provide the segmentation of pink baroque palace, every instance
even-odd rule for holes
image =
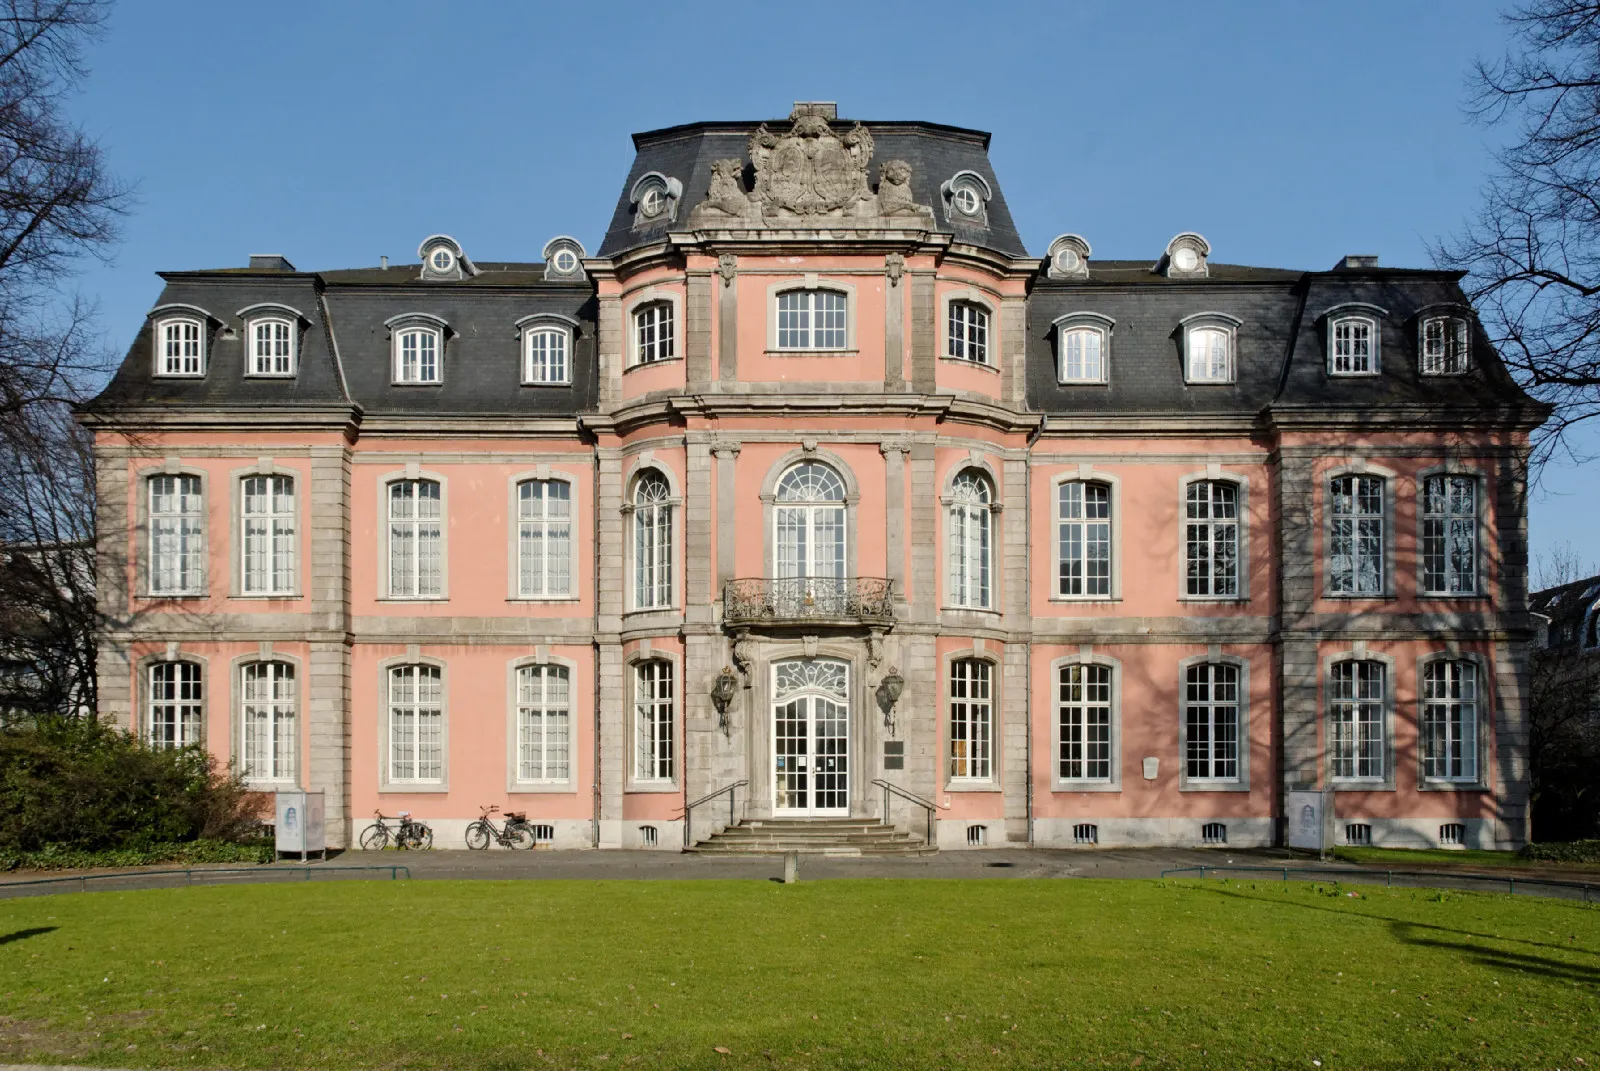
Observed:
[[[1525,468],[1528,435],[1547,415],[1511,381],[1451,272],[1380,267],[1375,256],[1348,256],[1322,272],[1212,262],[1209,241],[1186,231],[1140,260],[1101,260],[1072,232],[1033,257],[1022,245],[988,156],[988,134],[933,123],[840,121],[831,104],[800,103],[786,120],[696,123],[642,134],[598,252],[556,236],[537,262],[479,263],[449,235],[425,237],[415,263],[305,273],[273,254],[239,267],[162,273],[165,287],[110,386],[80,417],[95,429],[99,470],[102,713],[160,745],[203,744],[261,789],[323,790],[332,845],[351,844],[376,810],[417,814],[451,847],[484,804],[527,813],[541,843],[568,848],[908,850],[1283,843],[1289,791],[1330,787],[1339,843],[1516,847],[1528,832]]]

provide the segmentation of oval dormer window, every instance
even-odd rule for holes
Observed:
[[[455,256],[449,249],[439,248],[434,250],[430,256],[430,265],[435,272],[443,273],[451,270],[455,263]]]
[[[577,256],[574,251],[568,248],[563,248],[556,251],[553,256],[552,261],[555,270],[563,274],[568,274],[576,270],[578,263]]]

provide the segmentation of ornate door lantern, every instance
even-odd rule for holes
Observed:
[[[731,736],[731,728],[727,714],[728,708],[736,693],[739,683],[731,668],[725,666],[713,681],[710,696],[719,718],[719,727],[726,736]]]
[[[899,674],[896,667],[891,666],[889,671],[880,681],[875,692],[875,698],[884,716],[886,726],[892,734],[895,728],[893,711],[903,691],[905,681]]]

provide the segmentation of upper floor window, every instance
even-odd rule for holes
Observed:
[[[163,376],[203,376],[205,372],[205,347],[204,328],[200,319],[180,318],[168,318],[158,322],[156,328],[158,352],[157,363],[157,374]]]
[[[294,781],[296,774],[296,691],[294,667],[285,661],[250,662],[241,667],[240,694],[243,720],[242,731],[241,772],[246,779],[253,781]]]
[[[846,349],[848,336],[847,321],[848,300],[845,294],[832,290],[817,289],[785,291],[777,295],[777,348],[788,350],[810,350],[833,351]]]
[[[1219,480],[1196,480],[1188,485],[1186,492],[1185,552],[1186,562],[1185,593],[1190,596],[1227,598],[1239,595],[1238,559],[1239,555],[1239,488],[1234,482]]]
[[[644,364],[671,359],[675,356],[674,318],[672,303],[663,301],[648,304],[634,312],[635,354],[635,364]]]
[[[1185,672],[1185,703],[1186,777],[1190,780],[1231,781],[1239,778],[1240,717],[1239,668],[1231,663],[1214,662],[1192,665]]]
[[[566,384],[571,382],[570,362],[572,335],[570,328],[556,324],[542,323],[527,327],[523,332],[523,383],[528,384]]]
[[[295,550],[296,534],[294,481],[292,477],[280,475],[259,475],[244,478],[241,483],[242,591],[248,595],[293,593],[295,586]]]
[[[293,376],[296,369],[296,327],[290,321],[281,319],[258,319],[250,322],[248,330],[249,344],[249,374],[253,376]]]
[[[805,578],[814,582],[802,586],[806,595],[813,599],[838,597],[839,589],[833,585],[814,583],[820,579],[842,579],[846,574],[847,528],[846,489],[843,479],[832,467],[819,461],[803,461],[785,471],[777,486],[774,516],[777,577],[782,578]]]
[[[1467,475],[1434,475],[1423,480],[1422,527],[1422,590],[1429,595],[1472,594],[1477,591],[1476,578],[1478,530],[1477,478]]]
[[[395,337],[394,368],[394,380],[398,383],[438,383],[442,381],[440,355],[441,348],[441,332],[433,328],[411,327],[400,330]]]
[[[673,512],[670,489],[666,480],[659,472],[651,471],[642,475],[635,484],[633,499],[634,609],[669,609],[673,603]]]
[[[971,302],[953,301],[949,304],[947,355],[952,358],[966,360],[980,364],[988,364],[989,342],[989,312],[981,306]]]
[[[204,595],[206,561],[204,507],[201,477],[189,474],[160,474],[148,479],[149,505],[149,590],[152,595]]]
[[[1062,331],[1060,342],[1061,349],[1059,378],[1063,382],[1103,382],[1105,377],[1102,357],[1104,340],[1104,334],[1101,329],[1092,327],[1077,327]]]
[[[441,782],[444,777],[443,752],[444,748],[442,672],[436,665],[403,665],[392,667],[388,673],[388,779],[392,782]]]
[[[565,667],[553,665],[530,665],[517,670],[517,780],[525,782],[566,781],[569,777],[570,755],[570,673]]]
[[[1329,484],[1330,506],[1329,591],[1335,594],[1382,595],[1385,591],[1385,479],[1370,475],[1345,475],[1334,478]]]
[[[637,664],[634,674],[635,724],[634,728],[635,758],[634,776],[637,781],[672,781],[675,769],[675,733],[673,667],[669,661],[657,659]]]
[[[959,659],[951,662],[949,686],[949,778],[954,779],[988,780],[992,778],[992,741],[993,727],[991,663],[980,659]]]
[[[987,610],[991,604],[991,521],[993,493],[988,478],[976,470],[964,470],[953,481],[949,512],[949,602],[955,606]]]
[[[394,598],[432,598],[442,595],[442,512],[440,483],[432,480],[402,479],[388,483],[388,575],[389,579],[388,596]]]
[[[1425,665],[1423,682],[1422,739],[1424,777],[1432,779],[1472,782],[1478,779],[1478,677],[1476,664],[1470,661],[1441,659]]]
[[[522,598],[563,597],[571,594],[572,555],[571,550],[571,488],[567,481],[532,479],[518,484],[518,593]]]
[[[1059,671],[1057,709],[1058,725],[1057,773],[1060,780],[1111,782],[1112,775],[1112,669],[1100,664],[1074,663],[1061,666]]]
[[[1353,660],[1334,663],[1329,682],[1329,751],[1332,778],[1342,780],[1383,780],[1386,775],[1386,667],[1378,661]]]
[[[202,668],[198,663],[182,661],[168,661],[153,663],[149,668],[147,723],[149,743],[157,747],[181,747],[199,744],[202,739],[203,719]]]
[[[1450,316],[1436,316],[1423,319],[1421,326],[1421,374],[1426,375],[1441,375],[1460,374],[1467,371],[1469,356],[1469,327],[1467,319]]]
[[[1060,484],[1058,491],[1058,594],[1062,596],[1110,597],[1111,591],[1111,489],[1107,484],[1087,481],[1070,481]]]
[[[1335,375],[1369,375],[1378,373],[1378,332],[1375,322],[1368,318],[1347,316],[1335,319],[1331,322],[1330,372]]]
[[[1234,329],[1218,324],[1188,327],[1185,334],[1186,380],[1191,383],[1230,383],[1234,381]]]

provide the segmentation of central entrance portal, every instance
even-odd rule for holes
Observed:
[[[774,730],[773,735],[774,815],[791,817],[847,816],[849,812],[849,664],[833,659],[797,659],[774,663]]]

